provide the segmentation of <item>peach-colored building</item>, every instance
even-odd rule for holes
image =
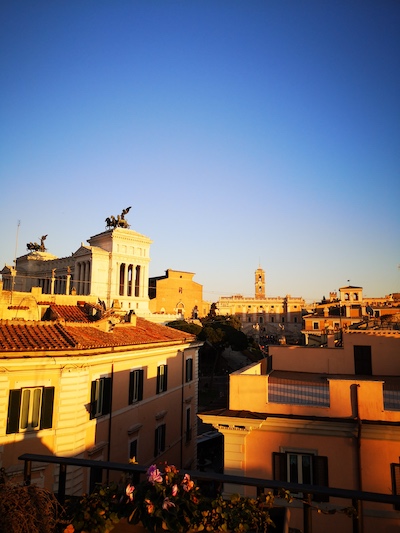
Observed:
[[[329,340],[329,348],[290,346],[270,346],[270,357],[230,375],[229,409],[199,414],[204,422],[210,423],[224,435],[224,473],[228,474],[391,494],[395,481],[400,479],[400,331],[369,330],[344,332],[344,347],[334,347],[333,338]],[[364,503],[363,510],[364,532],[395,532],[400,526],[400,513],[390,505]],[[313,512],[314,531],[340,532],[352,532],[352,520],[340,511],[333,515]],[[330,501],[320,502],[315,497],[313,505],[330,512],[351,506],[351,502],[331,497]],[[294,502],[290,506],[290,525],[297,528],[302,528],[302,512],[297,508],[301,504]],[[254,488],[243,486],[242,492],[249,495],[254,494]],[[224,486],[227,492],[236,491],[234,487]],[[400,485],[396,489],[400,495]]]
[[[341,343],[341,332],[355,326],[359,327],[363,322],[365,328],[373,324],[377,327],[391,327],[394,321],[400,322],[400,299],[398,294],[387,295],[383,298],[371,298],[363,296],[363,288],[355,286],[346,286],[339,289],[339,297],[336,292],[330,293],[329,299],[322,302],[316,306],[313,312],[303,317],[303,331],[306,345],[317,345],[326,344],[328,335],[334,334],[336,343]]]
[[[168,269],[164,276],[155,277],[149,278],[149,296],[150,300],[149,305],[150,311],[154,313],[175,315],[181,319],[194,319],[203,317],[207,315],[210,308],[210,304],[203,301],[203,289],[202,285],[193,281],[194,273],[179,271]]]
[[[93,312],[94,306],[84,307],[52,305],[44,315],[51,321],[0,321],[0,467],[4,467],[8,475],[20,476],[23,466],[17,457],[26,452],[122,462],[127,462],[134,459],[142,464],[165,460],[185,468],[194,468],[196,464],[197,363],[199,344],[191,335],[147,321],[134,315],[109,311],[96,321]],[[95,471],[91,477],[83,470],[71,467],[67,471],[67,491],[72,494],[81,494],[99,480]],[[35,464],[33,470],[33,481],[57,490],[57,472],[51,465]]]

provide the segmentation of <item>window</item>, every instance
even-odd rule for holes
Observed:
[[[272,323],[273,321],[274,323],[274,316],[271,316],[270,318]]]
[[[140,281],[141,269],[140,265],[137,265],[135,269],[135,297],[139,297],[140,295]]]
[[[129,445],[129,460],[133,462],[137,462],[137,446],[138,442],[136,438],[135,440],[131,441]]]
[[[132,404],[142,400],[143,398],[143,369],[138,369],[130,372],[129,387],[129,404]]]
[[[313,322],[313,328],[314,330],[318,330],[319,328],[319,322]]]
[[[400,496],[400,464],[392,463],[391,466],[392,489],[394,495]],[[396,505],[394,506],[395,510],[400,510],[400,505]]]
[[[164,451],[165,451],[165,442],[166,428],[166,424],[161,424],[163,425],[158,426],[155,431],[155,445],[154,454],[155,458],[157,456]]]
[[[188,443],[191,441],[192,437],[191,418],[191,409],[189,406],[186,410],[186,443]]]
[[[284,323],[285,321],[285,317],[282,316],[281,322]]]
[[[371,346],[360,346],[354,345],[354,359],[355,375],[365,375],[372,376],[372,369],[371,350]]]
[[[157,367],[157,384],[156,393],[158,394],[166,391],[167,389],[167,364],[163,364]]]
[[[193,380],[193,359],[191,358],[187,358],[186,361],[186,367],[185,372],[186,378],[186,382],[189,382]]]
[[[294,323],[297,323],[298,321],[297,317],[294,317]]]
[[[31,388],[14,389],[9,391],[9,401],[6,434],[52,428],[52,424],[54,397],[54,387],[35,387]]]
[[[111,403],[111,378],[107,377],[101,378],[92,381],[91,388],[90,419],[96,418],[100,416],[105,415],[110,413]]]
[[[120,266],[119,285],[119,294],[120,296],[124,295],[125,285],[125,265],[123,262]]]
[[[263,318],[261,315],[259,318],[259,323],[262,324],[263,322]]]
[[[312,453],[294,451],[281,453],[273,452],[273,474],[275,480],[286,481],[294,483],[317,485],[328,487],[328,460],[326,456],[319,456]],[[324,502],[329,501],[329,497],[324,495],[313,494],[313,501]]]

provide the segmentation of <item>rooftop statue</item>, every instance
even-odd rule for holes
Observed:
[[[128,228],[130,227],[126,219],[125,220],[125,215],[128,213],[131,208],[131,205],[130,207],[123,209],[121,214],[117,215],[117,217],[111,216],[105,219],[107,229],[108,228],[115,228],[119,227],[124,228]]]
[[[32,243],[32,242],[26,244],[28,250],[31,251],[36,251],[45,252],[46,250],[46,246],[45,248],[44,243],[45,239],[46,241],[47,235],[43,235],[40,239],[40,244],[39,244],[36,242]]]

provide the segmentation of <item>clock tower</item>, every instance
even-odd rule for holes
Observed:
[[[266,295],[265,294],[265,274],[264,270],[259,267],[255,272],[255,298],[258,299],[265,299]]]

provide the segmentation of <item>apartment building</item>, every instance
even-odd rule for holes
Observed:
[[[121,462],[137,461],[143,464],[166,460],[183,468],[194,468],[196,464],[197,362],[200,344],[190,335],[140,318],[133,313],[111,310],[98,317],[93,311],[97,306],[68,306],[52,304],[47,310],[42,321],[0,320],[0,467],[4,468],[7,475],[21,479],[22,466],[17,457],[25,452]],[[70,467],[67,472],[67,493],[79,495],[89,490],[95,482],[101,481],[101,474]],[[56,490],[58,471],[50,464],[34,464],[32,481],[43,485],[45,481],[49,489]]]
[[[224,437],[224,473],[228,474],[383,493],[400,493],[400,334],[398,330],[371,330],[343,332],[343,347],[335,347],[333,335],[329,339],[328,347],[270,346],[270,357],[230,375],[229,408],[200,414],[202,421],[212,424]],[[344,533],[352,531],[352,521],[342,510],[352,503],[338,498],[325,499],[316,497],[313,502],[315,509],[313,523],[316,531],[336,532],[340,530]],[[363,511],[364,531],[370,533],[396,531],[400,525],[400,512],[389,505],[364,503]],[[302,529],[302,514],[297,501],[290,504],[290,526]],[[254,488],[243,486],[242,494],[254,495]],[[226,492],[238,490],[225,486]]]

